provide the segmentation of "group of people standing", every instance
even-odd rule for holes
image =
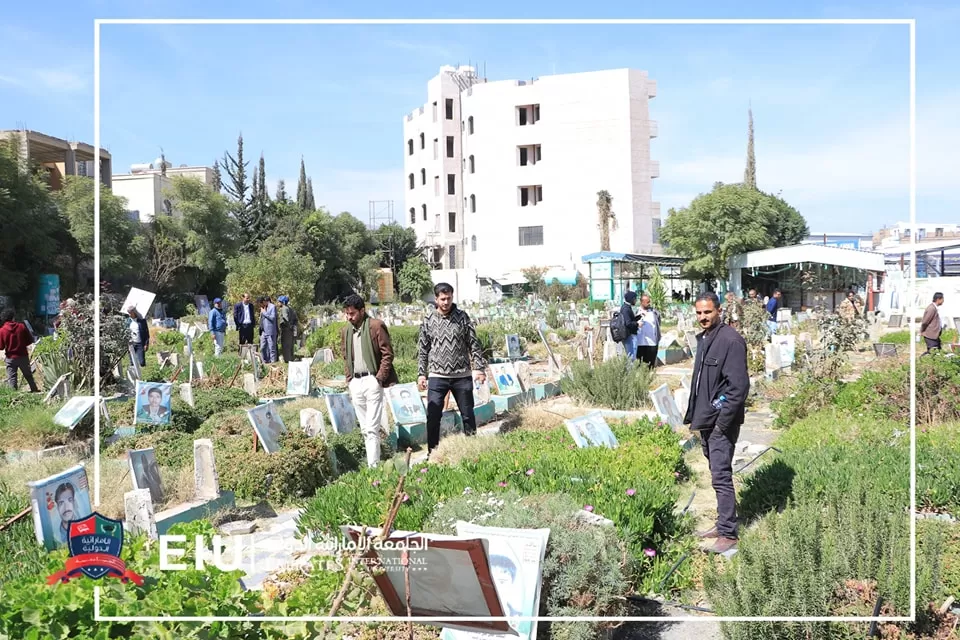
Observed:
[[[473,391],[476,384],[484,384],[486,363],[481,345],[469,315],[453,302],[454,287],[446,283],[438,283],[434,289],[436,305],[421,324],[418,342],[418,389],[427,392],[427,432],[428,458],[439,444],[441,419],[447,395],[452,393],[462,418],[464,435],[471,436],[476,434]],[[394,355],[389,331],[385,323],[368,315],[362,298],[354,293],[344,301],[343,307],[348,324],[341,335],[346,381],[364,438],[368,466],[375,467],[379,462],[385,394],[385,389],[397,383],[398,379],[393,363]]]
[[[234,324],[239,334],[239,342],[241,346],[255,343],[255,326],[259,333],[259,348],[261,357],[264,363],[278,362],[278,346],[284,362],[291,362],[294,358],[295,341],[298,335],[298,316],[289,303],[289,297],[285,295],[278,296],[276,305],[270,296],[257,297],[256,308],[249,293],[244,293],[240,301],[234,304],[233,309]],[[213,336],[215,345],[215,355],[221,355],[224,345],[227,322],[222,299],[215,298],[208,317],[208,328]]]

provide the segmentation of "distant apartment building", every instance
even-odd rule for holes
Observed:
[[[0,140],[12,140],[17,145],[21,159],[28,165],[41,166],[44,170],[51,189],[57,191],[62,188],[65,177],[73,175],[94,177],[96,170],[96,155],[94,146],[84,143],[65,140],[34,131],[22,129],[23,130],[0,130]],[[101,183],[111,188],[112,161],[110,153],[101,147],[100,151]]]
[[[916,277],[960,276],[960,223],[919,223],[915,225],[905,222],[899,222],[891,227],[882,229],[874,234],[873,240],[877,251],[884,252],[887,264],[901,268],[908,268],[911,262],[912,237],[915,241],[915,247],[917,255]]]
[[[910,244],[912,235],[918,244],[937,242],[948,240],[960,240],[960,224],[950,223],[919,223],[915,225],[905,222],[899,222],[890,228],[886,227],[873,234],[874,245],[879,249],[898,246],[902,244]]]
[[[583,255],[600,250],[597,209],[598,191],[609,191],[618,226],[610,233],[610,250],[628,253],[663,253],[658,234],[661,222],[659,203],[652,201],[652,181],[659,176],[659,163],[650,159],[650,139],[657,136],[657,124],[649,118],[648,101],[656,95],[656,83],[642,71],[623,69],[548,76],[529,81],[512,80],[491,82],[477,76],[473,67],[444,67],[427,85],[427,104],[407,115],[404,122],[404,218],[428,250],[428,258],[436,268],[472,268],[484,275],[497,275],[531,266],[577,268]]]
[[[869,251],[873,250],[873,233],[865,233],[825,232],[819,233],[815,232],[809,235],[801,244],[810,244],[846,248],[858,250]]]
[[[132,219],[145,223],[151,222],[159,215],[171,216],[177,214],[166,192],[172,185],[172,178],[176,176],[193,177],[209,186],[213,185],[213,169],[208,167],[181,165],[175,168],[168,162],[157,158],[154,163],[134,164],[129,174],[113,175],[113,190],[116,195],[126,198],[128,211]],[[165,161],[166,171],[162,171],[162,165]]]

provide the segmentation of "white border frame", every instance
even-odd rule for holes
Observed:
[[[96,308],[100,303],[100,244],[99,240],[101,168],[100,107],[100,43],[101,25],[113,24],[188,25],[518,25],[831,25],[904,25],[909,27],[909,117],[910,135],[909,158],[909,205],[911,226],[916,227],[916,19],[896,19],[98,19],[94,20],[94,138],[96,170],[95,174],[94,267],[96,278],[94,295]],[[916,622],[916,354],[916,325],[911,321],[910,402],[910,586],[911,615],[895,617],[799,617],[783,616],[749,617],[699,616],[589,617],[520,617],[514,619],[559,622],[835,622]],[[94,621],[145,622],[393,622],[406,621],[403,617],[384,616],[362,617],[295,616],[291,617],[263,616],[103,616],[100,612],[101,586],[94,586]],[[95,415],[94,508],[100,506],[100,416],[98,411]],[[100,317],[98,312],[94,317],[94,395],[100,399]],[[916,238],[911,238],[910,291],[916,287]],[[469,617],[460,619],[477,622],[501,620],[495,617]],[[441,621],[446,618],[413,618],[415,622]]]

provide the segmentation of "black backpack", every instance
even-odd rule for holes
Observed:
[[[613,313],[610,322],[610,329],[613,340],[617,343],[621,343],[626,339],[627,335],[626,321],[619,311]]]

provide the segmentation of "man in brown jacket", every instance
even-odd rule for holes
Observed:
[[[380,431],[384,408],[384,388],[397,383],[398,378],[393,365],[393,351],[390,336],[386,326],[381,320],[367,316],[363,299],[359,295],[351,294],[344,302],[344,311],[349,324],[343,331],[342,342],[345,364],[345,374],[350,394],[365,441],[368,467],[376,467],[380,460]]]
[[[933,350],[941,350],[941,341],[942,325],[939,314],[939,307],[944,303],[944,295],[940,292],[936,292],[933,297],[933,302],[927,307],[921,320],[920,331],[925,341],[927,349],[924,355],[928,354]]]

